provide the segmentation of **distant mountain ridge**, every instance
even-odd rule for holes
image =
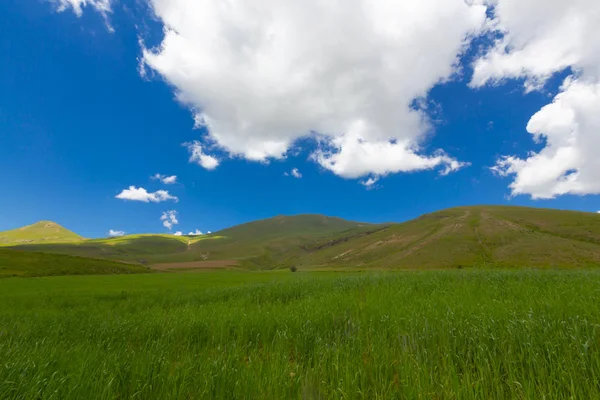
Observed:
[[[552,267],[600,267],[600,215],[595,213],[503,206],[476,206],[454,208],[431,213],[403,223],[387,224],[372,224],[349,221],[339,218],[310,214],[291,216],[280,216],[238,225],[213,234],[196,237],[177,237],[169,235],[134,235],[111,239],[99,239],[87,240],[65,229],[72,234],[53,244],[45,237],[32,242],[19,242],[13,249],[100,258],[143,264],[178,263],[224,260],[234,260],[238,266],[255,269],[269,269],[290,267],[332,269],[412,269],[437,268],[500,267],[504,268],[525,267],[545,268]]]
[[[148,264],[170,262],[186,262],[213,259],[236,259],[243,260],[262,255],[274,246],[281,249],[294,247],[300,244],[341,232],[362,228],[371,224],[348,221],[340,218],[309,214],[292,216],[280,216],[241,224],[209,235],[195,236],[153,235],[127,235],[116,238],[78,240],[70,242],[60,241],[52,243],[48,240],[42,241],[18,243],[12,248],[20,250],[74,255],[82,257],[103,258],[121,261]]]
[[[374,224],[350,221],[341,218],[328,216],[317,214],[300,214],[290,216],[280,215],[270,218],[245,223],[221,230],[217,234],[223,236],[241,238],[256,238],[258,233],[260,238],[277,236],[277,237],[307,234],[324,234],[352,229],[363,226],[373,225]]]

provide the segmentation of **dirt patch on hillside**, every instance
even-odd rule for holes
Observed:
[[[400,256],[399,258],[403,258],[408,257],[418,252],[430,244],[440,239],[445,236],[450,235],[464,227],[465,225],[463,221],[471,214],[467,211],[464,215],[457,217],[451,225],[445,225],[438,229],[434,229],[419,239],[415,240],[409,247],[403,251],[399,252]]]
[[[239,264],[239,260],[210,260],[208,261],[182,262],[174,263],[166,263],[154,264],[149,267],[156,270],[183,270],[206,269],[222,269],[230,267],[234,267]]]

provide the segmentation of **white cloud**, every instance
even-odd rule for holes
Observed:
[[[600,193],[600,159],[596,153],[600,145],[600,66],[600,2],[593,0],[496,0],[495,17],[492,25],[505,36],[489,52],[475,62],[472,86],[481,86],[489,82],[496,83],[509,78],[524,78],[526,91],[540,89],[550,77],[568,67],[575,73],[567,78],[552,103],[544,107],[530,118],[527,128],[534,141],[544,145],[542,150],[528,154],[525,158],[514,155],[508,155],[501,158],[492,170],[502,176],[512,176],[514,180],[510,185],[512,195],[526,194],[534,198],[553,198],[560,195],[569,194],[583,195]]]
[[[112,237],[116,237],[125,235],[125,231],[115,230],[110,229],[108,233],[108,235]]]
[[[469,164],[460,162],[440,151],[431,156],[422,156],[411,150],[409,142],[365,142],[360,137],[347,134],[333,140],[332,145],[335,150],[320,150],[314,153],[314,159],[325,168],[332,171],[340,176],[348,178],[358,178],[370,174],[383,176],[392,173],[431,169],[440,166],[445,167],[440,173],[445,175]]]
[[[104,15],[111,12],[111,0],[51,0],[57,7],[59,12],[65,11],[66,9],[71,8],[76,15],[81,16],[83,11],[83,7],[89,6],[93,8],[97,11]]]
[[[553,198],[559,195],[570,194],[600,194],[600,158],[597,153],[600,148],[600,84],[586,84],[573,80],[567,80],[560,93],[556,96],[552,104],[547,105],[532,117],[527,126],[528,130],[538,142],[545,139],[545,147],[537,153],[532,153],[525,159],[513,156],[504,156],[492,170],[503,176],[514,175],[514,179],[510,186],[513,195],[528,194],[535,198]]]
[[[300,179],[303,176],[298,169],[299,168],[292,168],[292,170],[288,173],[289,172],[284,172],[284,176],[292,176],[292,177]]]
[[[374,177],[370,177],[366,180],[360,181],[360,184],[364,186],[369,190],[375,188],[375,184],[379,181],[379,177],[375,176]]]
[[[177,176],[175,175],[170,176],[159,174],[157,173],[151,177],[151,179],[160,181],[164,184],[173,184],[177,183]]]
[[[297,168],[293,168],[291,172],[291,175],[296,178],[302,178],[302,175]]]
[[[188,235],[192,236],[196,236],[205,235],[200,230],[196,229],[197,230],[188,233]]]
[[[555,73],[571,67],[588,77],[597,80],[600,76],[600,54],[597,50],[600,46],[600,3],[596,0],[487,0],[494,6],[495,18],[491,25],[498,32],[504,35],[493,48],[475,62],[472,85],[480,86],[488,82],[496,82],[508,78],[526,78],[526,89],[538,88]]]
[[[125,189],[115,197],[119,199],[135,201],[139,201],[147,203],[149,202],[153,202],[157,203],[170,200],[178,202],[178,197],[170,195],[168,191],[163,190],[159,190],[155,192],[149,192],[145,189],[141,187],[137,189],[135,186],[131,186],[127,189]]]
[[[452,160],[448,162],[447,162],[442,170],[440,170],[440,175],[445,176],[453,172],[455,172],[463,168],[468,167],[472,164],[469,162],[460,162],[456,160]]]
[[[206,154],[204,152],[202,144],[198,141],[193,141],[193,142],[183,144],[187,147],[190,154],[189,161],[197,164],[201,166],[206,169],[211,170],[215,169],[220,163],[218,159],[214,156]]]
[[[178,231],[172,234],[175,236],[181,236],[184,234],[180,231]]]
[[[109,21],[108,16],[112,11],[111,4],[112,0],[49,0],[56,5],[58,12],[62,12],[70,8],[79,18],[83,12],[83,8],[88,6],[92,8],[101,14],[104,19],[107,29],[111,32],[115,32],[111,25]]]
[[[163,226],[170,230],[171,230],[173,226],[178,224],[179,222],[177,218],[177,211],[173,210],[169,210],[171,211],[166,211],[162,213],[160,220],[163,221]]]
[[[254,161],[282,158],[299,138],[310,136],[318,139],[321,145],[312,158],[333,173],[347,178],[447,167],[458,161],[448,155],[425,154],[420,145],[431,128],[425,111],[412,108],[415,100],[424,97],[434,85],[451,77],[456,71],[457,57],[466,47],[471,35],[478,35],[484,25],[486,8],[477,1],[424,0],[420,1],[372,0],[318,1],[269,0],[218,2],[211,0],[150,0],[155,13],[165,26],[165,37],[158,49],[143,49],[143,61],[175,87],[178,99],[194,110],[197,125],[207,127],[209,141],[232,155],[239,155]],[[191,160],[209,169],[218,166],[217,158],[204,154],[200,142],[190,145]]]

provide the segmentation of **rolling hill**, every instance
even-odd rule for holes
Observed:
[[[42,243],[50,243],[73,242],[84,240],[84,238],[52,221],[39,221],[37,223],[12,230],[0,232],[0,246],[11,246],[23,244]]]
[[[191,260],[190,246],[199,240],[220,238],[217,236],[178,236],[163,234],[139,234],[100,239],[91,239],[68,243],[41,243],[16,246],[19,250],[72,255],[85,257],[116,260],[129,263],[148,264],[167,261]]]
[[[600,214],[520,207],[481,206],[449,209],[425,215],[405,223],[391,225],[370,234],[312,243],[305,253],[293,261],[302,266],[321,267],[405,268],[415,269],[483,266],[504,267],[583,267],[600,266]]]
[[[338,218],[320,215],[306,214],[308,215],[280,216],[239,225],[216,233],[222,238],[212,241],[198,241],[191,246],[192,254],[202,254],[208,259],[233,259],[242,260],[242,265],[258,268],[273,268],[284,265],[284,259],[297,254],[298,250],[316,241],[330,239],[340,235],[348,236],[354,233],[374,229],[378,225],[349,221]]]
[[[194,236],[154,235],[130,235],[112,238],[82,240],[70,242],[32,242],[15,246],[18,250],[73,255],[83,257],[101,258],[140,264],[151,264],[181,262],[193,262],[211,260],[241,260],[243,264],[260,268],[266,267],[271,268],[279,264],[265,256],[274,253],[279,254],[288,250],[297,248],[299,245],[357,229],[364,229],[373,225],[318,215],[298,215],[296,216],[280,216],[239,225],[210,235]],[[255,260],[258,256],[262,261]]]
[[[47,239],[38,237],[37,242],[23,242],[14,248],[26,251],[56,253],[153,265],[167,263],[196,263],[208,261],[229,260],[241,267],[256,269],[286,268],[293,265],[302,268],[336,269],[343,268],[376,269],[408,269],[482,267],[588,267],[600,265],[600,215],[580,212],[505,206],[478,206],[454,208],[428,214],[404,223],[374,225],[318,215],[280,216],[235,226],[206,236],[135,235],[106,239],[80,239],[69,242],[50,243]]]
[[[139,273],[150,272],[147,268],[136,265],[129,265],[109,260],[84,258],[66,255],[45,253],[29,252],[0,248],[0,278],[17,276],[22,277],[55,276],[53,275],[91,275],[124,274]]]

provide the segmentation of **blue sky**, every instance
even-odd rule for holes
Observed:
[[[146,64],[147,76],[140,76],[141,42],[149,50],[163,41],[161,11],[152,19],[149,9],[160,5],[140,6],[140,2],[109,2],[112,11],[106,16],[114,32],[107,28],[107,22],[90,2],[79,17],[70,7],[58,13],[58,5],[69,1],[6,0],[0,3],[0,195],[0,230],[10,229],[44,219],[55,221],[87,237],[105,237],[110,229],[131,232],[169,232],[159,219],[164,211],[177,210],[178,222],[170,232],[213,231],[239,223],[281,214],[317,213],[370,222],[403,221],[427,212],[455,206],[482,204],[505,204],[593,211],[600,210],[600,203],[592,177],[583,182],[588,164],[568,168],[582,173],[577,189],[553,189],[549,196],[524,186],[522,195],[509,187],[519,173],[497,174],[490,170],[502,156],[509,155],[526,159],[530,152],[542,152],[548,141],[535,142],[526,128],[531,117],[554,100],[572,69],[557,65],[542,86],[526,94],[524,85],[532,76],[504,76],[502,84],[473,86],[473,60],[481,56],[483,42],[471,42],[467,51],[459,54],[460,64],[447,80],[424,89],[430,126],[418,139],[420,154],[432,157],[440,148],[451,158],[468,164],[443,176],[443,165],[404,172],[384,172],[369,165],[341,170],[328,168],[313,158],[321,143],[308,133],[297,135],[284,157],[269,156],[257,162],[234,136],[220,142],[210,137],[212,126],[195,128],[193,114],[203,105],[178,100],[175,93],[184,92],[193,97],[200,89],[177,78],[177,73]],[[179,200],[156,203],[117,199],[117,195],[130,186],[142,187],[149,192],[165,190]],[[218,167],[209,170],[191,161],[185,144],[200,139],[205,149],[220,161]],[[150,178],[155,174],[177,175],[177,183],[168,185]],[[202,93],[197,97],[216,105],[221,97],[208,98]],[[229,126],[223,107],[213,115],[225,115],[222,126]],[[370,178],[378,181],[370,187],[360,184]],[[297,168],[302,178],[291,176],[291,169]],[[264,126],[282,126],[280,120]],[[600,134],[595,129],[587,136]]]

